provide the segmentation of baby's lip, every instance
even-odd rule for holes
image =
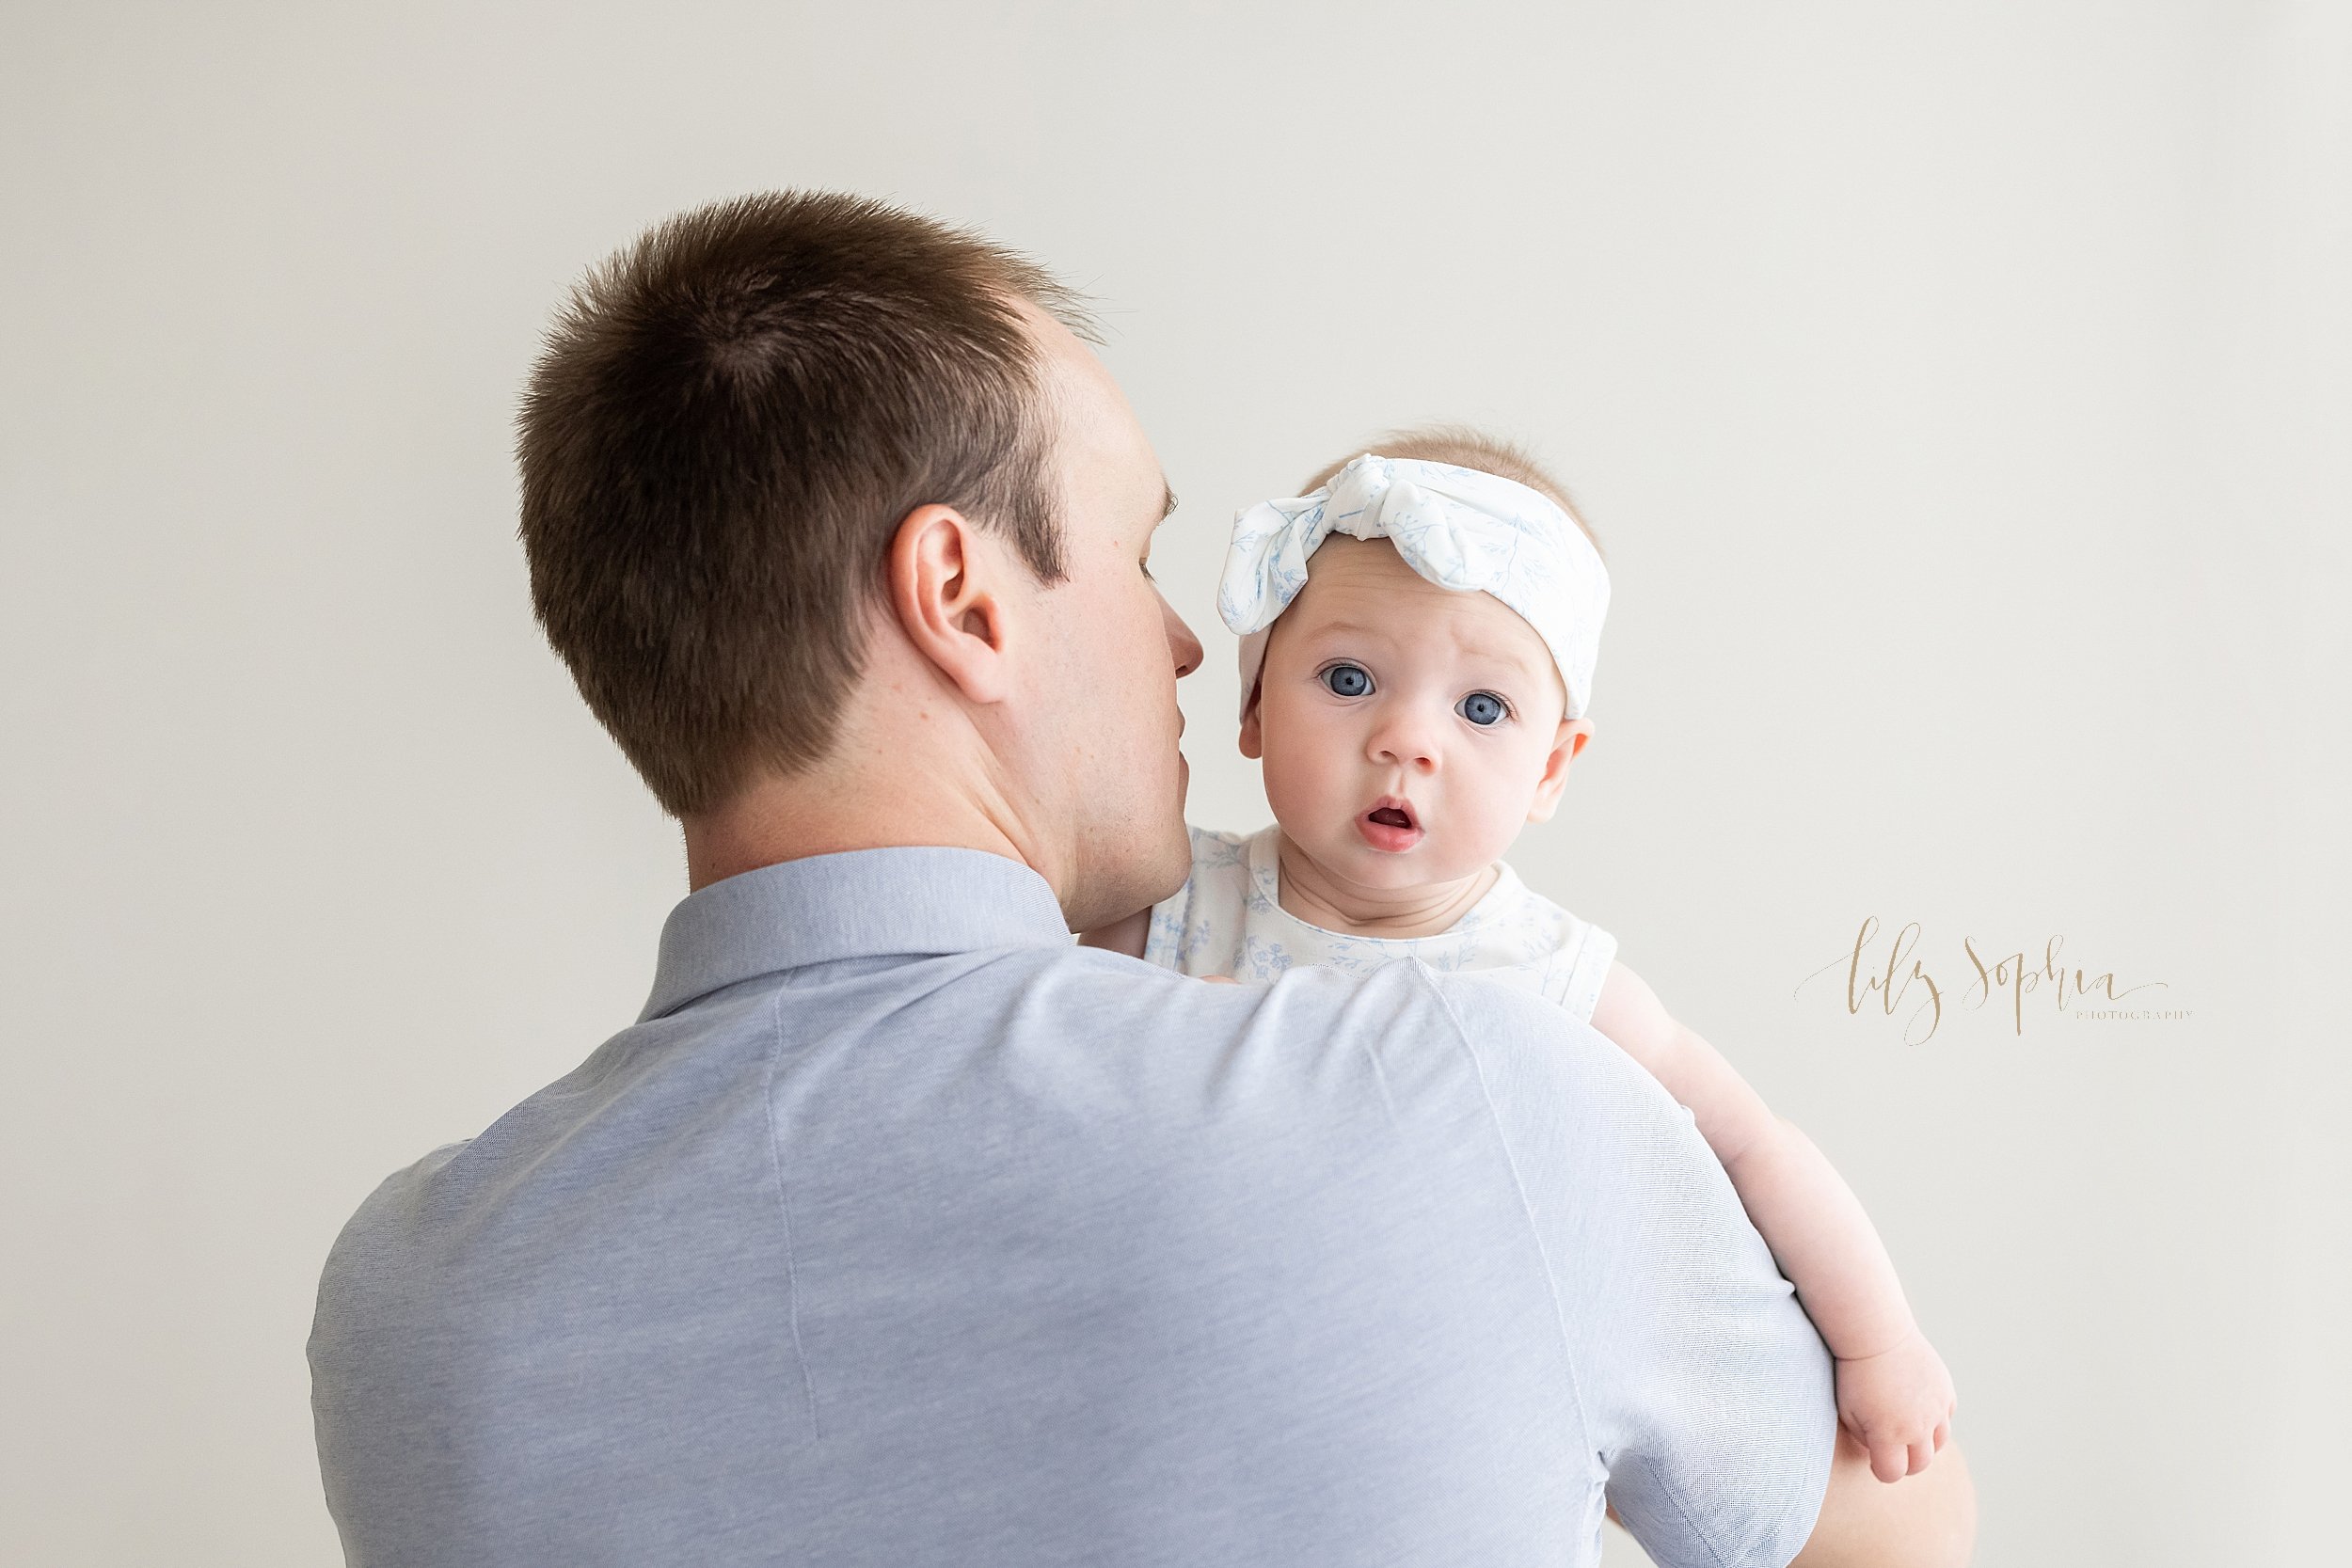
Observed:
[[[1365,815],[1365,819],[1388,826],[1408,829],[1418,829],[1420,825],[1417,815],[1409,800],[1394,796],[1384,795],[1377,800],[1373,807]]]

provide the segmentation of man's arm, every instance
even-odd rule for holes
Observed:
[[[1809,1568],[1871,1560],[1874,1568],[1946,1568],[1965,1560],[1973,1501],[1963,1464],[1890,1485],[1872,1480],[1861,1449],[1839,1442],[1828,1354],[1690,1116],[1656,1082],[1598,1033],[1539,999],[1470,975],[1436,979],[1480,1070],[1558,1297],[1586,1441],[1607,1471],[1607,1495],[1652,1558],[1666,1568],[1780,1568],[1804,1552]]]
[[[1777,1116],[1714,1047],[1671,1015],[1639,976],[1620,963],[1613,965],[1591,1022],[1687,1106],[1833,1354],[1841,1358],[1869,1357],[1890,1350],[1916,1329],[1884,1245],[1851,1188],[1803,1132]]]
[[[1789,1568],[1964,1568],[1972,1558],[1977,1518],[1975,1491],[1958,1445],[1947,1442],[1934,1469],[1887,1486],[1876,1482],[1865,1449],[1841,1426],[1828,1488],[1811,1536]],[[1613,1505],[1608,1516],[1622,1527]]]
[[[1947,1440],[1931,1469],[1886,1485],[1874,1479],[1867,1450],[1841,1425],[1828,1488],[1814,1530],[1790,1568],[1965,1568],[1972,1559],[1977,1521],[1976,1493],[1959,1443]]]
[[[1751,1216],[1838,1364],[1838,1400],[1844,1423],[1869,1447],[1875,1475],[1887,1483],[1927,1469],[1946,1441],[1954,1398],[1948,1372],[1917,1327],[1885,1248],[1858,1198],[1804,1132],[1776,1115],[1709,1043],[1670,1015],[1641,977],[1620,963],[1613,966],[1591,1021],[1595,1024],[1692,1112],[1696,1125],[1725,1168]]]

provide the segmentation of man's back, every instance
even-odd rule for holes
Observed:
[[[647,1017],[469,1143],[440,1150],[386,1182],[354,1218],[328,1261],[310,1353],[327,1492],[353,1562],[1589,1562],[1606,1484],[1661,1562],[1780,1562],[1804,1543],[1825,1482],[1834,1426],[1827,1359],[1685,1115],[1597,1036],[1531,998],[1400,963],[1362,980],[1302,970],[1271,988],[1215,988],[1070,943],[1047,884],[1018,863],[966,850],[896,848],[786,863],[704,888],[673,915]]]

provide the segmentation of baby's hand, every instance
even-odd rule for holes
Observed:
[[[1841,1421],[1868,1450],[1873,1474],[1883,1482],[1894,1482],[1925,1470],[1948,1437],[1951,1414],[1956,1407],[1955,1389],[1943,1361],[1915,1327],[1900,1344],[1877,1355],[1836,1361],[1836,1402]]]

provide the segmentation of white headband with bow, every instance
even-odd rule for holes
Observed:
[[[1607,571],[1591,541],[1560,506],[1527,485],[1454,465],[1365,454],[1349,461],[1326,485],[1301,498],[1263,501],[1238,513],[1218,594],[1219,615],[1240,638],[1241,708],[1248,712],[1272,624],[1307,583],[1307,559],[1335,531],[1361,539],[1390,538],[1403,559],[1426,579],[1449,590],[1488,593],[1528,621],[1550,650],[1567,690],[1566,719],[1581,718],[1589,703],[1599,635],[1610,594]]]

